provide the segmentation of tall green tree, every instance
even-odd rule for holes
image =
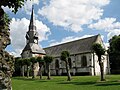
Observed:
[[[20,72],[21,76],[25,77],[24,76],[24,68],[25,62],[24,64],[23,58],[19,58],[17,61],[17,65],[19,65],[20,69],[20,71],[21,73]],[[16,66],[16,68],[17,68],[17,67]]]
[[[14,69],[15,69],[13,75],[14,76],[20,76],[21,72],[20,74],[21,70],[20,72],[21,68],[21,64],[20,66],[19,61],[21,57],[17,57],[15,58]]]
[[[25,59],[25,64],[27,67],[27,79],[29,77],[30,69],[31,64],[30,59],[31,58],[25,58],[24,61]]]
[[[10,29],[9,28],[10,20],[6,13],[4,11],[2,7],[2,6],[6,7],[8,6],[9,8],[13,8],[12,12],[13,11],[15,14],[18,10],[18,8],[21,8],[24,3],[25,0],[0,0],[0,56],[1,60],[0,58],[0,63],[2,66],[0,66],[0,76],[2,79],[0,81],[0,89],[3,90],[3,89],[6,90],[12,90],[11,81],[10,77],[12,76],[13,71],[11,67],[10,67],[13,63],[14,65],[14,61],[12,57],[11,57],[11,61],[10,58],[9,59],[10,55],[4,57],[4,56],[6,53],[5,48],[8,47],[6,46],[10,44],[10,40],[9,35],[10,34],[9,31]],[[5,67],[1,67],[3,66],[6,66],[8,68],[9,66],[9,69],[6,69],[6,71],[4,71],[1,69]],[[7,58],[10,60],[7,60],[11,62],[10,63],[6,61],[5,57],[6,58]]]
[[[35,63],[37,63],[37,61],[36,57],[32,57],[31,59],[30,57],[30,60],[32,64],[32,78],[34,79],[36,77],[35,74],[35,67],[36,69]]]
[[[117,36],[117,35],[113,36],[109,41],[110,46],[109,49],[108,54],[109,52],[109,60],[111,64],[110,65],[111,69],[110,69],[112,74],[120,73],[120,35]]]
[[[44,56],[44,59],[46,63],[47,71],[47,77],[48,75],[47,79],[50,80],[51,79],[50,76],[50,65],[53,60],[53,57],[51,56],[46,56],[48,55]]]
[[[105,80],[104,73],[104,64],[101,58],[103,54],[104,56],[105,52],[105,49],[101,46],[102,45],[98,43],[94,43],[92,46],[93,49],[97,56],[98,56],[98,60],[100,68],[101,76],[101,81],[104,81]]]
[[[22,73],[23,78],[25,75],[25,59],[21,58],[20,62],[22,67],[21,71]]]
[[[112,53],[120,54],[120,35],[118,36],[114,35],[116,36],[111,37],[113,38],[109,40],[110,46],[109,50],[111,54]]]
[[[14,73],[16,74],[16,72],[17,70],[20,71],[18,75],[18,76],[21,75],[22,61],[21,61],[21,57],[20,58],[15,59],[15,67],[14,67],[16,71]],[[17,69],[18,68],[18,69]]]
[[[67,81],[71,81],[71,77],[70,70],[69,61],[68,61],[70,58],[70,53],[67,51],[62,51],[61,54],[61,60],[65,61],[66,66],[67,76],[68,76]]]
[[[40,79],[42,79],[42,71],[44,63],[44,59],[41,57],[37,57],[37,62],[39,63],[39,67]]]

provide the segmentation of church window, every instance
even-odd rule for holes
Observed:
[[[68,61],[70,69],[72,68],[72,62],[70,57],[68,60]]]
[[[60,60],[56,59],[55,64],[55,68],[57,68],[58,70],[59,66],[59,61]]]
[[[92,60],[90,59],[89,59],[90,61]]]
[[[29,52],[26,53],[29,54]]]
[[[87,65],[87,60],[86,56],[82,56],[81,59],[81,67],[86,67]]]

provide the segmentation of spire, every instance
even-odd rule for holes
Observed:
[[[35,22],[34,11],[34,5],[32,5],[32,10],[31,17],[30,21],[29,30],[32,31],[36,30]]]

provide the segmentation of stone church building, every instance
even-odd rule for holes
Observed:
[[[100,43],[105,49],[105,47],[102,40],[100,35],[99,34],[91,37],[81,39],[66,43],[57,45],[56,46],[52,46],[47,48],[44,48],[45,51],[47,55],[53,56],[54,58],[53,62],[51,64],[51,75],[65,75],[66,73],[65,62],[60,60],[60,56],[62,51],[66,51],[70,52],[70,56],[71,60],[69,62],[71,73],[73,75],[100,75],[100,68],[98,63],[98,59],[97,55],[93,52],[92,47],[93,43]],[[109,72],[109,62],[107,54],[103,56],[102,57],[104,64],[104,70],[105,74],[108,74]]]
[[[65,75],[66,73],[65,62],[60,60],[60,58],[61,52],[66,50],[66,51],[70,52],[71,61],[70,59],[69,62],[69,63],[72,76],[73,75],[98,75],[100,74],[100,70],[98,62],[98,59],[95,53],[93,52],[92,47],[93,43],[100,43],[104,48],[104,45],[100,35],[96,35],[91,37],[86,38],[77,40],[70,42],[53,46],[42,49],[38,44],[38,39],[39,41],[38,35],[39,37],[35,24],[34,11],[32,7],[31,19],[30,20],[29,29],[27,33],[26,34],[26,45],[23,50],[21,54],[22,59],[23,58],[27,58],[39,56],[42,57],[46,55],[49,55],[54,57],[54,59],[52,63],[51,64],[51,75]],[[105,74],[109,73],[109,61],[107,57],[107,54],[103,56],[102,57],[104,64],[104,70]],[[36,76],[37,74],[39,69],[38,65],[39,66],[37,62],[36,65]]]

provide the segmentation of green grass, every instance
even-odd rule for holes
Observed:
[[[50,80],[46,80],[46,77],[42,77],[45,79],[41,80],[37,79],[39,78],[32,80],[34,79],[28,78],[30,79],[20,77],[16,77],[12,78],[12,82],[13,90],[120,90],[120,75],[109,75],[111,76],[106,76],[106,81],[104,82],[98,81],[100,80],[99,77],[93,76],[76,76],[72,77],[72,81],[66,81],[67,77],[65,76],[52,76],[52,79]]]

